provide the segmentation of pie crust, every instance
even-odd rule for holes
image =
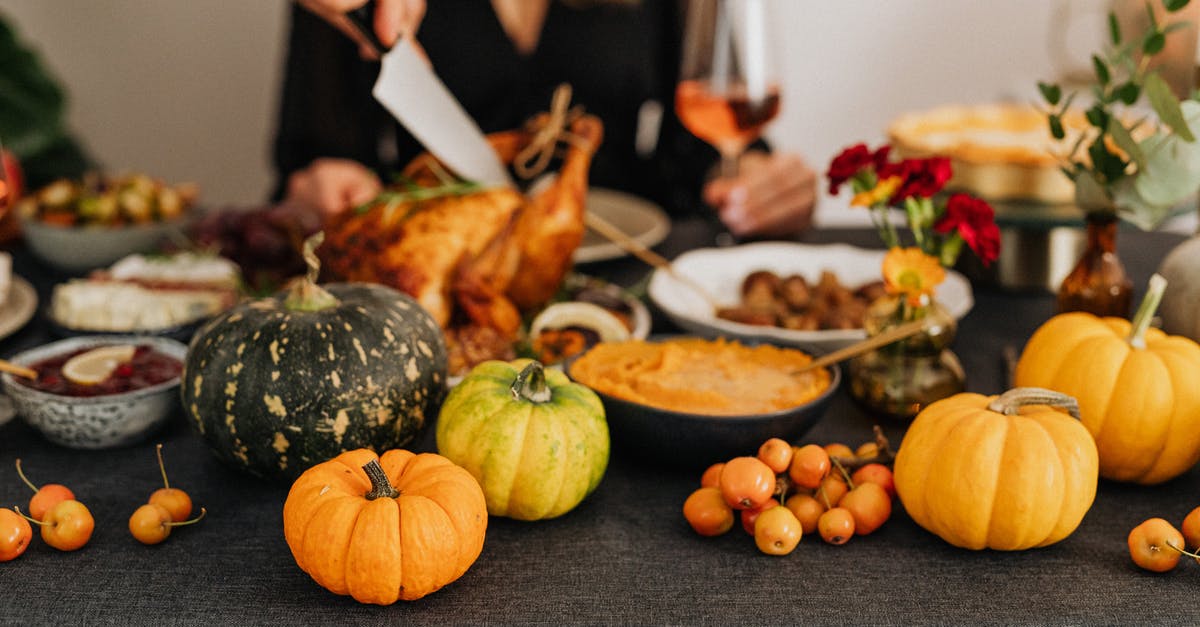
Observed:
[[[951,159],[954,174],[947,188],[968,191],[988,200],[1024,200],[1050,204],[1066,204],[1074,201],[1074,184],[1059,168],[1066,162],[1065,154],[1089,127],[1082,115],[1067,116],[1063,121],[1067,136],[1064,140],[1055,140],[1049,132],[1046,114],[1031,106],[1012,104],[988,104],[968,106],[945,105],[927,111],[902,114],[888,127],[889,141],[901,157],[945,156]]]

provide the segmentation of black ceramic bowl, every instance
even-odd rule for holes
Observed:
[[[830,373],[830,385],[820,396],[802,405],[769,413],[744,415],[704,415],[667,410],[637,403],[596,392],[604,405],[614,454],[639,458],[648,462],[673,466],[700,468],[741,455],[754,455],[765,440],[777,436],[792,443],[814,426],[823,415],[841,383],[841,369],[835,364],[826,368]],[[797,347],[815,357],[824,353],[811,347]],[[577,356],[563,366],[568,374]],[[742,341],[747,346],[756,342]]]

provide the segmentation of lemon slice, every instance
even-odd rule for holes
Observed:
[[[602,307],[591,303],[573,301],[558,303],[551,305],[541,312],[530,324],[530,334],[535,337],[545,329],[560,329],[572,326],[576,326],[593,330],[599,335],[601,341],[605,342],[622,341],[630,338],[630,331],[618,317]]]
[[[132,345],[117,345],[97,348],[72,357],[62,366],[62,373],[68,380],[81,385],[95,385],[107,379],[118,366],[132,360],[136,347]]]

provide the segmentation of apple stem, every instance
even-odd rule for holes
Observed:
[[[890,442],[884,434],[882,428],[878,425],[874,425],[875,441],[877,448],[877,452],[875,456],[864,458],[857,457],[851,458],[839,457],[831,456],[831,462],[837,460],[846,470],[853,470],[872,463],[877,463],[885,465],[889,465],[894,462],[895,454],[890,447]]]
[[[15,462],[17,472],[22,481],[32,490],[36,493],[39,491],[37,487],[28,480],[24,474],[21,467],[21,459],[17,458]]]
[[[41,521],[35,519],[27,515],[20,511],[19,506],[14,506],[13,508],[16,513],[31,523],[35,524],[39,526],[55,526],[55,525]]]
[[[1164,544],[1172,549],[1173,549],[1184,555],[1192,557],[1196,559],[1200,560],[1200,554],[1194,553],[1186,550],[1186,549],[1177,547],[1169,541],[1165,541]]]
[[[201,507],[199,515],[195,518],[187,521],[175,522],[168,522],[164,524],[170,527],[176,527],[190,525],[198,522],[204,518],[206,514],[206,508]]]
[[[817,493],[819,493],[822,500],[827,510],[832,509],[833,506],[830,502],[824,488],[823,482],[817,489]]]
[[[854,489],[854,484],[849,474],[837,457],[830,456],[831,462],[837,469],[845,480],[849,489]]]
[[[156,447],[156,451],[158,462],[162,476],[165,490],[170,488],[162,455],[162,444],[158,443]]]

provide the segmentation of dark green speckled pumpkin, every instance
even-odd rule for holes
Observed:
[[[316,257],[310,253],[320,240],[305,247],[310,266],[309,276],[291,289],[269,298],[244,302],[209,322],[193,339],[185,362],[181,396],[186,416],[221,460],[263,478],[292,480],[307,468],[350,450],[368,448],[380,452],[406,445],[418,435],[446,392],[446,347],[438,325],[415,300],[391,288],[361,282],[316,286]]]

